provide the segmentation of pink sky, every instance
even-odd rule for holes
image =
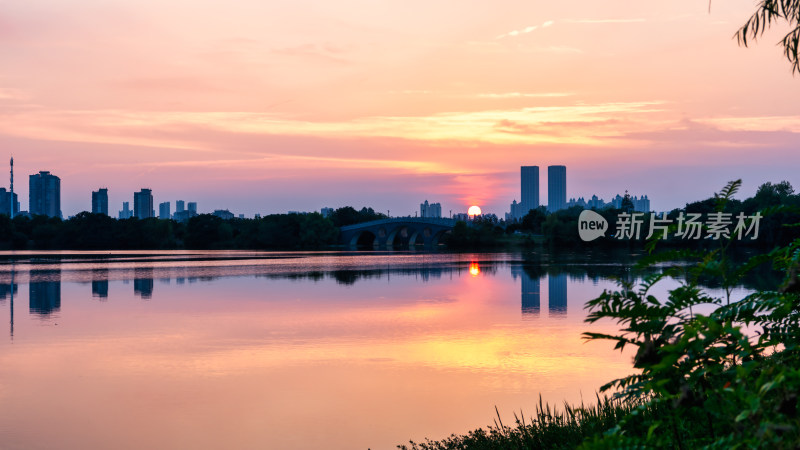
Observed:
[[[423,200],[442,203],[443,213],[464,212],[473,202],[501,216],[519,195],[519,165],[542,166],[541,199],[546,202],[546,165],[567,164],[568,197],[599,195],[607,200],[617,193],[649,194],[654,210],[670,209],[709,196],[731,179],[743,178],[742,196],[751,195],[762,182],[787,180],[800,189],[800,85],[776,44],[787,30],[779,25],[749,49],[738,47],[733,35],[755,9],[753,1],[706,2],[697,0],[630,3],[452,0],[387,2],[361,0],[276,2],[260,0],[218,1],[34,0],[2,4],[0,19],[0,149],[15,158],[16,186],[24,210],[28,205],[27,175],[46,169],[61,177],[64,216],[91,208],[90,191],[108,186],[112,214],[141,187],[153,188],[156,203],[176,200],[197,201],[201,211],[225,208],[248,215],[364,204],[397,215],[414,214]]]

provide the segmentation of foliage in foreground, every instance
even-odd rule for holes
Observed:
[[[618,334],[585,333],[586,338],[611,340],[621,350],[628,346],[635,346],[634,367],[638,373],[611,382],[600,389],[614,393],[611,400],[598,401],[599,406],[587,409],[566,407],[563,414],[545,414],[540,406],[535,420],[528,425],[518,419],[516,429],[500,425],[435,442],[411,443],[411,449],[503,449],[571,448],[598,449],[625,448],[752,448],[787,449],[800,448],[800,419],[798,397],[800,380],[800,238],[788,245],[753,257],[744,263],[734,263],[729,256],[730,241],[720,243],[718,248],[707,251],[672,251],[644,258],[638,266],[650,272],[637,287],[627,279],[620,279],[618,290],[606,291],[586,305],[590,312],[586,322],[610,320],[621,326]],[[731,297],[746,275],[764,264],[770,264],[786,273],[784,284],[752,293],[737,301]],[[723,211],[740,185],[736,180],[716,195],[716,210]],[[666,299],[658,299],[652,293],[653,287],[666,278],[677,280],[680,286],[670,290]],[[716,296],[702,288],[710,282],[720,287]],[[779,212],[779,207],[764,214]]]
[[[641,373],[613,381],[602,388],[616,390],[615,398],[643,403],[641,408],[661,408],[669,414],[652,418],[647,435],[630,431],[627,417],[606,433],[585,444],[586,448],[650,447],[685,448],[800,448],[800,416],[798,412],[798,391],[800,380],[800,298],[796,270],[800,265],[800,239],[786,247],[752,257],[744,265],[733,264],[728,256],[729,241],[709,253],[671,252],[644,259],[641,265],[651,265],[677,259],[694,259],[696,264],[668,266],[663,272],[646,277],[637,290],[630,281],[620,281],[618,290],[604,293],[586,305],[590,312],[587,322],[610,319],[622,326],[621,333],[614,335],[584,333],[589,339],[606,339],[615,342],[618,349],[631,345],[637,348],[634,365]],[[753,293],[738,301],[731,301],[731,294],[745,274],[764,263],[770,263],[788,272],[783,287]],[[650,293],[654,285],[666,277],[680,280],[680,285],[670,291],[667,299],[659,300]],[[717,196],[720,212],[738,188],[740,181],[731,183]],[[718,280],[722,294],[715,297],[700,287],[704,279]]]

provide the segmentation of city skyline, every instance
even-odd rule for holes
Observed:
[[[547,185],[548,202],[541,206],[539,200],[539,166],[520,166],[520,202],[513,201],[510,207],[510,212],[502,213],[486,210],[480,214],[501,218],[505,214],[506,220],[519,220],[531,210],[542,206],[551,212],[575,206],[587,208],[602,208],[607,205],[594,194],[588,204],[583,197],[571,198],[567,202],[566,187],[566,166],[560,165],[548,166]],[[117,217],[123,219],[134,217],[141,219],[151,218],[185,220],[198,214],[197,202],[188,202],[188,209],[184,209],[185,200],[175,200],[175,215],[171,214],[171,201],[156,202],[151,189],[143,188],[139,191],[133,193],[134,210],[129,210],[129,202],[124,201]],[[32,197],[29,201],[32,210],[47,197],[48,206],[38,205],[35,214],[61,217],[60,204],[60,178],[46,170],[30,176],[31,192],[36,185],[38,200]],[[108,200],[108,188],[101,188],[91,192],[91,208],[84,211],[109,215]],[[441,203],[429,203],[427,199],[420,206],[419,217],[443,217]],[[16,193],[6,192],[5,188],[0,188],[0,211],[11,210],[11,200],[17,198]],[[650,201],[645,194],[640,201],[633,196],[636,211],[650,212]],[[237,216],[226,209],[214,209],[209,213],[224,218],[231,218]],[[311,212],[319,212],[325,217],[329,216],[335,208],[323,207],[318,211],[288,211],[288,214]],[[450,210],[448,216],[455,217],[467,217],[471,212],[464,213],[458,210]],[[618,209],[622,198],[618,193],[609,204]],[[13,188],[13,157],[11,163],[10,181]],[[239,213],[238,218],[246,218],[245,214]],[[157,214],[155,208],[155,202],[159,207]],[[255,213],[255,219],[263,214]],[[30,215],[31,211],[20,211]],[[41,180],[50,180],[49,184]]]
[[[4,10],[6,63],[0,83],[0,147],[17,157],[16,170],[20,175],[49,170],[63,178],[62,207],[65,217],[86,209],[86,194],[107,185],[113,210],[144,185],[152,189],[160,201],[192,196],[210,211],[227,208],[247,214],[344,206],[368,206],[411,214],[425,197],[435,193],[443,209],[464,210],[472,203],[501,214],[518,194],[517,167],[529,164],[570,166],[568,196],[594,193],[605,198],[627,190],[651,195],[656,210],[667,210],[710,195],[732,179],[743,178],[742,196],[752,195],[761,183],[787,180],[798,185],[800,126],[798,83],[776,45],[784,30],[770,30],[753,47],[741,49],[731,37],[752,12],[750,2],[738,1],[712,5],[687,0],[654,5],[539,4],[509,0],[498,3],[443,1],[428,7],[424,21],[410,4],[364,5],[347,0],[335,8],[314,0],[300,6],[245,0],[233,6],[212,0],[191,11],[154,1],[97,3],[78,0],[68,6],[53,1],[12,3]],[[14,192],[27,199],[24,182]]]
[[[549,213],[578,206],[586,209],[621,208],[623,196],[618,193],[607,202],[595,194],[591,196],[585,195],[567,196],[566,179],[566,165],[550,165],[547,172],[547,189],[548,203],[542,204],[536,200],[539,195],[539,166],[520,166],[520,199],[530,198],[528,203],[514,199],[505,213],[485,210],[479,214],[500,218],[505,216],[505,220],[521,220],[533,207],[544,207]],[[197,202],[188,202],[188,208],[183,207],[187,203],[183,200],[174,200],[176,205],[175,214],[171,214],[171,199],[165,202],[156,202],[151,189],[143,188],[133,194],[134,209],[129,209],[130,202],[122,201],[122,208],[115,217],[108,209],[108,188],[100,188],[91,192],[91,208],[80,211],[98,213],[121,219],[136,217],[142,219],[150,218],[169,219],[184,221],[199,214],[210,214],[225,218],[248,218],[244,213],[233,214],[229,208],[198,212]],[[37,198],[28,199],[31,211],[19,210],[18,200],[16,213],[27,215],[42,215],[67,219],[73,215],[62,217],[60,209],[60,178],[49,171],[41,171],[29,176],[31,192],[36,185]],[[443,217],[441,203],[430,203],[426,200],[420,206],[419,210],[408,214],[391,214],[388,209],[386,214],[395,217]],[[651,209],[651,200],[647,194],[638,195],[630,194],[635,212],[667,212]],[[270,211],[263,213],[254,213],[252,217],[259,219],[264,215],[275,214],[301,214],[315,212],[327,217],[337,208],[323,207],[315,211]],[[17,200],[17,194],[0,187],[0,211],[10,210],[12,199]],[[472,214],[450,209],[448,216],[452,218],[464,218]],[[12,157],[10,180],[13,187],[13,159]],[[157,214],[155,207],[156,203],[159,207]],[[630,191],[624,190],[626,197]],[[381,213],[379,206],[375,211]]]

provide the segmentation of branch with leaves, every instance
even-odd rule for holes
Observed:
[[[791,64],[793,73],[800,73],[800,17],[800,0],[762,0],[757,10],[737,32],[735,36],[739,45],[748,46],[751,41],[756,41],[774,24],[784,21],[788,23],[791,29],[780,42],[784,50],[784,54]]]

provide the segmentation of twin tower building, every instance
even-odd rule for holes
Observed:
[[[532,209],[536,209],[540,206],[539,183],[539,166],[521,166],[521,200],[518,204],[515,199],[511,206],[511,210],[508,218],[516,220],[520,220]],[[560,165],[552,165],[547,168],[548,172],[547,177],[547,210],[552,212],[567,208],[566,179],[566,166]]]

